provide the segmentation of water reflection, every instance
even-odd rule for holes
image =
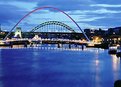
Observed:
[[[95,60],[96,66],[97,67],[99,67],[99,63],[100,61],[99,60]]]
[[[98,48],[95,52],[95,67],[96,71],[95,80],[96,82],[95,87],[100,87],[99,81],[100,82],[99,69],[100,69],[99,66],[100,61],[99,60],[99,50]]]
[[[98,48],[95,52],[95,57],[96,61],[95,59],[96,67],[98,67],[99,63],[99,50]]]
[[[2,61],[1,52],[1,48],[0,51],[0,78],[2,78],[3,74],[3,73],[2,70],[3,72],[2,65]],[[3,82],[4,81],[0,80],[0,87],[3,87]]]
[[[118,71],[120,70],[120,58],[117,58],[116,55],[111,55],[112,59],[112,68],[114,72],[114,78],[116,81],[117,77],[118,79],[119,73]]]
[[[0,64],[3,62],[0,66],[0,69],[4,69],[0,71],[1,72],[2,71],[5,73],[0,73],[0,75],[4,75],[4,77],[0,84],[2,84],[0,87],[48,87],[113,87],[113,81],[121,78],[120,61],[118,58],[114,58],[117,56],[109,56],[106,50],[98,49],[86,48],[86,49],[82,51],[83,50],[78,51],[74,49],[75,50],[71,50],[59,49],[49,50],[45,48],[41,49],[42,48],[30,48],[28,49],[4,49],[2,53],[3,56],[1,56],[3,60],[1,61],[0,59]]]
[[[116,55],[111,55],[112,59],[113,70],[116,71],[120,69],[120,58],[117,58]]]
[[[39,49],[50,50],[65,50],[78,51],[82,51],[83,50],[81,45],[77,45],[77,46],[76,48],[74,44],[71,44],[71,47],[69,49],[69,44],[63,44],[63,46],[62,47],[58,47],[58,45],[56,44],[42,44],[40,45],[31,47],[29,46],[26,48],[27,47],[14,46],[13,48],[7,47],[1,48],[3,49],[33,49],[31,48],[35,49]],[[85,45],[84,48],[84,50],[88,50],[88,51],[90,50],[86,49]]]

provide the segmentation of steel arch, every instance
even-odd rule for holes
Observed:
[[[57,21],[48,21],[43,23],[42,23],[37,26],[30,31],[31,32],[33,32],[41,28],[42,27],[49,25],[58,25],[63,27],[67,29],[72,32],[75,32],[72,28],[64,23]]]

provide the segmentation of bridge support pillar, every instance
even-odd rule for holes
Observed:
[[[84,45],[82,43],[81,48],[83,51],[84,49]]]
[[[69,44],[69,49],[71,49],[71,44]]]
[[[25,43],[24,46],[25,47],[27,48],[27,43]]]
[[[30,42],[30,47],[33,47],[33,42]]]
[[[13,48],[13,44],[14,43],[10,42],[10,48]]]
[[[58,48],[61,48],[62,46],[62,44],[60,43],[58,43]]]
[[[76,48],[77,48],[77,44],[74,44]]]

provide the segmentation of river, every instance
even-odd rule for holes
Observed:
[[[113,87],[114,81],[121,79],[121,59],[116,57],[115,55],[110,55],[108,54],[108,50],[99,49],[95,48],[87,48],[83,50],[79,50],[71,49],[72,50],[66,49],[58,49],[38,48],[22,48],[24,49],[16,48],[12,48],[14,49],[8,48],[4,48],[0,49],[0,87]]]

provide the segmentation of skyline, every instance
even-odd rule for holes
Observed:
[[[10,30],[21,18],[29,12],[39,7],[46,6],[50,6],[58,8],[64,11],[70,15],[79,25],[82,29],[89,28],[99,28],[106,29],[112,27],[119,27],[121,24],[121,17],[120,19],[121,13],[121,9],[120,11],[121,5],[121,1],[119,0],[117,2],[113,0],[108,1],[100,0],[102,1],[92,0],[76,0],[78,1],[70,0],[65,0],[67,1],[61,0],[54,1],[46,0],[38,0],[34,1],[28,0],[27,1],[23,0],[19,1],[20,0],[6,0],[8,1],[1,0],[0,3],[0,11],[1,9],[0,16],[0,24],[2,25],[2,29]],[[23,20],[19,25],[20,28],[21,26],[23,30],[24,27],[24,31],[28,31],[34,27],[46,21],[54,20],[55,21],[59,21],[63,22],[68,25],[74,29],[77,29],[76,25],[68,18],[63,14],[59,12],[55,11],[51,9],[44,9],[40,11],[38,11],[36,12]]]

